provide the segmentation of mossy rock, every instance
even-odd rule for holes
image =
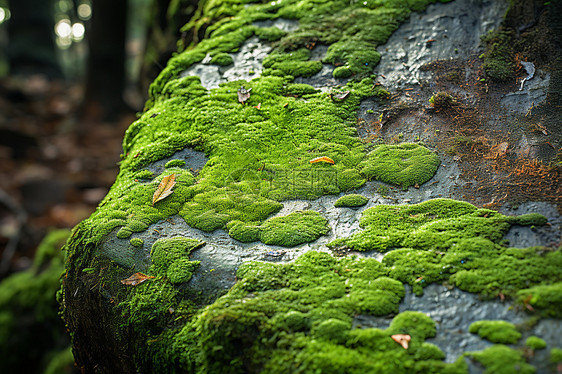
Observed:
[[[440,162],[436,154],[419,144],[380,145],[372,147],[357,136],[357,113],[364,99],[383,100],[390,92],[376,85],[371,74],[380,57],[376,50],[413,11],[420,11],[435,0],[349,2],[304,0],[260,3],[234,0],[225,2],[208,1],[182,31],[206,36],[196,44],[174,55],[152,84],[144,112],[126,131],[123,141],[123,153],[116,181],[95,212],[75,228],[66,246],[68,254],[60,299],[78,366],[86,372],[290,373],[339,372],[468,372],[463,360],[450,364],[442,361],[442,352],[425,341],[435,335],[435,323],[425,314],[413,312],[398,313],[407,283],[419,294],[425,285],[443,281],[486,296],[516,297],[519,290],[557,284],[562,257],[559,251],[507,249],[501,240],[511,225],[544,224],[545,218],[537,215],[512,218],[462,202],[440,199],[408,206],[380,206],[365,210],[360,223],[362,230],[333,244],[361,251],[389,252],[380,263],[375,258],[335,257],[314,244],[289,249],[329,234],[330,228],[321,213],[307,210],[274,217],[292,198],[309,200],[356,190],[372,178],[404,187],[421,185],[433,176]],[[186,70],[209,57],[222,66],[253,37],[276,41],[263,63],[262,75],[250,81],[229,81],[211,89],[204,88],[199,77],[186,75]],[[342,99],[301,82],[303,78],[322,79],[323,62],[337,66],[335,75],[351,78],[336,91],[349,93]],[[362,315],[393,318],[389,328],[356,328],[356,317]],[[300,27],[292,33],[256,25],[282,18],[298,21]],[[204,155],[205,164],[192,169],[189,158],[177,156],[188,149]],[[317,43],[329,46],[324,62],[313,59],[312,49]],[[411,344],[407,351],[390,337],[399,333],[412,335]],[[228,257],[231,273],[220,275],[223,257]],[[210,291],[194,285],[206,282],[220,285]],[[309,162],[320,157],[328,157],[333,163]],[[159,187],[170,193],[155,200]],[[245,101],[239,98],[242,86],[249,94]],[[106,250],[117,242],[124,251]],[[197,238],[210,238],[214,241],[206,246]],[[277,258],[276,253],[285,253],[291,262]],[[167,230],[180,222],[183,231]],[[166,184],[174,174],[175,185]]]
[[[399,185],[405,188],[416,185],[420,185],[431,179],[436,172],[440,163],[439,158],[435,153],[418,144],[410,143],[405,143],[396,145],[380,145],[376,147],[368,154],[367,159],[359,165],[362,167],[361,172],[366,178],[378,180],[391,184]]]

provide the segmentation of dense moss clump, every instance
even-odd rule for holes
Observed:
[[[266,57],[263,62],[264,70],[263,75],[271,75],[282,76],[289,75],[295,77],[300,76],[309,77],[319,72],[322,68],[322,63],[319,61],[309,61],[310,55],[310,51],[304,48],[293,52],[287,53],[272,54]]]
[[[535,350],[545,349],[547,346],[545,340],[535,336],[529,336],[526,340],[525,342],[525,346]]]
[[[131,239],[130,240],[130,244],[134,247],[142,247],[144,243],[144,241],[142,239],[138,238],[133,238]]]
[[[355,194],[348,194],[350,195],[345,195],[338,199],[334,204],[335,207],[358,207],[366,205],[368,203],[369,199],[361,195]]]
[[[477,321],[472,323],[469,328],[469,332],[477,334],[482,338],[488,340],[493,343],[512,344],[516,343],[521,337],[521,333],[515,329],[515,325],[506,321],[486,321]]]
[[[215,64],[221,66],[227,66],[232,64],[233,62],[232,56],[226,53],[219,53],[212,57],[211,62],[213,64]]]
[[[484,62],[483,67],[487,76],[496,81],[507,81],[515,77],[515,57],[513,47],[514,36],[512,32],[505,30],[500,31],[495,31],[491,32],[482,39],[486,44],[486,51],[484,55]]]
[[[376,179],[388,183],[402,186],[404,188],[415,185],[420,185],[431,179],[437,170],[440,163],[439,158],[435,153],[420,145],[412,143],[405,143],[396,145],[379,145],[367,155],[367,159],[360,164],[362,168],[361,173],[369,179]]]
[[[180,168],[185,166],[186,164],[185,160],[176,159],[168,161],[165,165],[165,168],[169,168],[178,167]]]
[[[242,242],[248,242],[260,240],[266,244],[292,247],[304,243],[310,242],[327,233],[330,229],[325,218],[318,213],[313,211],[297,211],[285,216],[275,217],[267,220],[261,225],[248,225],[240,221],[233,221],[229,224],[228,228],[230,236]]]
[[[37,250],[33,265],[30,269],[9,276],[0,282],[0,350],[2,358],[0,362],[0,372],[7,373],[21,372],[32,373],[41,373],[45,368],[56,367],[68,369],[73,367],[74,361],[69,350],[70,342],[58,313],[56,295],[60,285],[60,277],[64,270],[64,255],[61,249],[70,234],[69,230],[54,230],[47,235],[40,244]]]
[[[549,361],[554,364],[558,364],[562,363],[562,349],[560,348],[552,348],[550,351],[550,356]]]
[[[482,364],[487,369],[483,372],[486,374],[510,374],[514,373],[533,374],[536,372],[535,368],[526,363],[522,353],[516,350],[503,345],[494,345],[482,351],[469,353],[467,355]]]
[[[151,254],[152,265],[148,272],[158,275],[163,275],[167,277],[172,284],[177,284],[187,282],[191,277],[194,271],[199,265],[200,261],[189,261],[189,255],[192,251],[205,245],[205,243],[198,240],[181,237],[176,237],[172,238],[165,238],[159,239],[152,245]]]
[[[543,313],[547,316],[558,318],[562,318],[562,282],[558,282],[551,284],[539,285],[534,287],[523,289],[518,292],[518,302],[532,308],[533,309]],[[558,266],[559,270],[562,263],[558,261],[551,266]],[[553,253],[560,253],[560,249],[558,251]],[[555,257],[553,254],[551,257]]]

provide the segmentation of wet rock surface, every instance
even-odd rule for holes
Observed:
[[[385,75],[382,81],[388,87],[395,89],[412,85],[417,85],[431,78],[430,74],[419,68],[432,61],[457,58],[464,59],[475,53],[481,42],[481,37],[489,31],[496,29],[502,20],[508,5],[508,1],[476,0],[456,0],[450,3],[430,5],[425,11],[418,14],[413,14],[389,39],[386,44],[382,45],[378,49],[382,56],[381,61],[375,70],[379,74]]]

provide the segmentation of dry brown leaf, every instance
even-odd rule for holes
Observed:
[[[411,336],[406,334],[396,334],[391,336],[391,338],[396,342],[400,344],[404,349],[408,349],[409,343],[411,340]]]
[[[176,183],[175,178],[175,173],[170,175],[163,178],[153,196],[152,205],[161,200],[162,200],[168,196],[173,192],[172,189]]]
[[[155,277],[153,276],[148,276],[139,272],[137,272],[128,278],[121,280],[121,284],[135,286],[147,280],[147,279],[151,279]]]
[[[334,160],[331,159],[331,158],[324,156],[320,157],[318,157],[313,159],[309,161],[311,163],[326,162],[326,163],[335,164]]]

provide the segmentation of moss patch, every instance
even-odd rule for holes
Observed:
[[[469,329],[470,333],[478,334],[481,338],[486,339],[493,343],[512,344],[516,343],[521,337],[521,333],[515,329],[515,325],[506,321],[490,321],[484,320],[471,323]]]
[[[520,290],[517,294],[517,301],[527,307],[526,309],[532,309],[541,312],[547,316],[558,318],[562,318],[562,282],[552,284],[540,285],[533,287]],[[555,262],[547,265],[558,267],[559,270],[562,263],[558,257],[562,257],[559,250],[550,256]],[[549,268],[545,269],[550,273]]]
[[[186,164],[185,160],[176,159],[168,161],[165,165],[165,168],[169,168],[178,167],[180,168],[185,166]]]
[[[503,374],[520,373],[531,374],[535,373],[535,368],[525,362],[523,355],[518,351],[510,348],[504,345],[494,345],[480,352],[467,353],[468,356],[473,358],[487,369],[483,372],[486,374]]]
[[[484,62],[483,67],[487,76],[496,81],[507,81],[515,77],[515,58],[513,46],[514,34],[512,31],[505,30],[491,32],[482,39],[486,44],[486,51],[484,55]]]
[[[557,364],[562,363],[562,349],[560,348],[552,348],[550,351],[550,356],[549,361],[554,364]]]
[[[130,244],[134,247],[135,247],[139,248],[143,246],[144,242],[142,239],[138,238],[134,238],[130,239]]]
[[[524,249],[506,248],[500,244],[508,229],[514,224],[528,224],[546,222],[543,216],[533,214],[516,217],[505,216],[491,210],[479,209],[468,203],[445,199],[436,199],[417,204],[398,206],[380,205],[365,210],[360,220],[360,227],[364,229],[348,238],[340,238],[329,244],[333,247],[343,247],[363,251],[391,252],[384,257],[383,264],[391,268],[390,276],[412,285],[415,293],[421,293],[424,286],[437,281],[448,280],[462,289],[492,297],[500,293],[514,296],[517,291],[527,287],[530,281],[534,284],[548,284],[561,278],[558,270],[562,264],[562,252],[543,251],[541,247]]]
[[[157,275],[166,275],[172,284],[184,283],[190,279],[194,271],[198,266],[200,261],[189,261],[189,255],[192,251],[205,245],[205,243],[198,240],[181,237],[176,237],[172,238],[166,238],[158,239],[153,245],[151,251],[152,265],[148,271]]]
[[[292,247],[304,243],[310,242],[327,233],[330,229],[325,218],[318,213],[313,211],[297,211],[285,216],[277,217],[268,219],[261,225],[248,225],[240,221],[233,221],[229,224],[228,228],[230,236],[242,242],[249,242],[259,240],[266,244]]]
[[[233,64],[233,61],[232,56],[226,53],[219,53],[215,55],[214,55],[211,60],[211,64],[215,64],[221,66],[227,66]]]
[[[335,207],[358,207],[366,205],[368,203],[369,199],[361,195],[355,194],[348,194],[350,195],[345,195],[338,199],[334,204]]]
[[[361,169],[361,173],[369,179],[376,179],[388,183],[402,186],[404,188],[415,185],[420,185],[431,179],[437,170],[440,162],[438,156],[426,148],[417,144],[411,143],[405,143],[396,145],[380,145],[368,154],[366,160],[360,164]]]
[[[542,339],[538,337],[534,336],[530,336],[526,339],[525,344],[526,346],[535,350],[545,349],[547,346],[546,342]]]

